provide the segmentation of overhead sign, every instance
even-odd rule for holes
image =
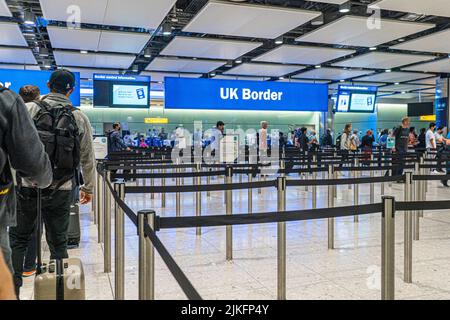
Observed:
[[[169,109],[201,109],[224,110],[246,110],[269,111],[317,111],[326,112],[328,109],[328,84],[293,83],[250,81],[224,80],[183,78],[175,78],[167,77],[165,80],[165,107]]]
[[[436,120],[436,115],[429,115],[425,116],[420,116],[420,121],[435,122]]]
[[[34,85],[40,88],[41,95],[49,94],[49,90],[47,86],[47,83],[53,71],[22,70],[0,69],[0,85],[10,89],[18,94],[21,87],[28,85]],[[72,94],[70,98],[73,105],[77,107],[81,105],[80,100],[80,73],[74,72],[75,77],[76,81],[76,85]]]
[[[169,119],[167,118],[146,118],[144,119],[146,124],[167,124],[169,123]]]

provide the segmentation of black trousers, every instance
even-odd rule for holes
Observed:
[[[22,276],[25,256],[27,252],[28,245],[37,227],[37,190],[28,188],[21,188],[18,193],[17,220],[17,226],[10,229],[9,234],[12,253],[12,260],[14,271],[14,280],[17,296],[22,285]],[[50,251],[51,255],[50,259],[61,259],[68,258],[67,247],[67,235],[69,223],[70,211],[70,207],[72,195],[70,191],[59,190],[53,194],[53,190],[42,190],[42,216],[46,232],[46,238]]]
[[[405,157],[407,153],[400,152],[394,155],[393,156],[393,163],[394,168],[392,171],[392,176],[399,176],[403,175],[405,163]]]

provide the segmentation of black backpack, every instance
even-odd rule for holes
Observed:
[[[59,189],[63,184],[74,178],[80,163],[80,141],[79,130],[73,113],[76,109],[71,105],[51,106],[43,100],[34,102],[39,106],[40,110],[33,119],[41,140],[43,144],[51,162],[53,173],[53,185],[56,185],[55,191]]]
[[[339,150],[341,149],[342,133],[341,135],[340,133],[336,139],[336,149]]]

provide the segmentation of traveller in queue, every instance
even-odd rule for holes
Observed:
[[[223,138],[224,134],[225,125],[223,121],[217,121],[215,129],[214,127],[212,131],[211,142],[211,154],[212,158],[219,157],[220,153],[219,154],[220,148],[220,142]]]
[[[353,144],[352,139],[352,124],[349,123],[345,125],[344,130],[341,136],[340,141],[340,149],[342,153],[342,161],[344,162],[348,160],[348,154],[352,144]],[[342,162],[339,166],[341,167],[343,166]],[[339,170],[337,174],[342,174]]]
[[[35,228],[27,247],[23,270],[23,277],[30,277],[35,275],[36,273],[37,246],[37,228]],[[20,97],[24,100],[25,103],[29,103],[40,99],[40,91],[39,87],[32,85],[27,85],[20,88],[19,93]]]
[[[17,224],[16,208],[17,204],[13,175],[11,168],[16,171],[16,176],[28,178],[34,187],[45,188],[51,184],[52,180],[51,164],[42,144],[37,131],[22,99],[10,90],[0,87],[0,250],[0,299],[14,299],[16,295],[13,289],[10,272],[14,272],[11,257],[11,249],[7,229],[13,227]],[[25,243],[25,249],[28,245],[29,238]],[[22,257],[21,267],[22,269],[24,260]]]
[[[322,138],[321,148],[333,147],[333,138],[331,133],[331,129],[328,128],[326,131],[326,132]]]
[[[418,142],[415,148],[417,150],[415,151],[421,152],[423,153],[426,149],[426,134],[427,130],[426,128],[422,128],[420,131],[420,132],[417,139]]]
[[[261,163],[266,163],[266,161],[265,160],[268,154],[268,127],[269,123],[266,121],[262,121],[261,124],[261,128],[259,131],[259,140],[258,144],[259,148],[259,155]]]
[[[113,131],[109,133],[110,147],[110,151],[113,152],[118,152],[126,150],[127,151],[131,151],[131,150],[124,142],[124,141],[121,136],[121,128],[120,123],[114,123],[113,126]]]
[[[436,170],[433,170],[434,173],[444,173],[446,172],[442,169],[442,165],[441,158],[442,160],[442,155],[446,148],[446,138],[444,137],[444,133],[445,127],[441,126],[439,126],[436,131],[435,133],[436,149],[437,153],[436,154],[437,166]]]
[[[53,125],[65,125],[65,140],[56,139],[56,146],[54,154],[51,158],[53,173],[53,181],[49,188],[42,189],[42,200],[41,209],[46,231],[46,238],[50,251],[50,260],[68,258],[67,246],[68,242],[68,231],[70,216],[70,209],[73,199],[73,190],[78,187],[77,171],[79,165],[82,171],[84,184],[80,186],[80,204],[86,204],[91,203],[94,185],[94,160],[93,137],[91,124],[87,116],[78,109],[74,108],[69,98],[74,91],[76,83],[74,74],[67,70],[61,69],[52,73],[48,82],[49,94],[44,96],[40,100],[27,104],[28,111],[41,132],[48,133],[43,126],[39,124],[39,119],[42,119],[44,114],[52,114]],[[28,179],[21,179],[20,183],[17,222],[17,226],[10,229],[10,236],[16,293],[18,297],[22,283],[23,263],[28,243],[37,223],[37,199],[38,194],[34,183]],[[57,116],[63,114],[64,118]]]
[[[410,128],[410,118],[406,117],[402,119],[401,126],[395,129],[393,135],[395,138],[395,147],[393,151],[395,152],[395,156],[393,160],[394,169],[392,169],[392,176],[402,176],[404,169],[404,160],[406,155],[408,151],[408,147]],[[398,183],[404,183],[403,179],[398,181]]]

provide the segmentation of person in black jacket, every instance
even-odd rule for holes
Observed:
[[[35,187],[42,188],[48,187],[52,182],[53,177],[50,162],[39,137],[36,129],[23,101],[18,95],[7,89],[0,87],[0,245],[4,259],[12,272],[11,251],[7,228],[16,226],[16,196],[12,176],[11,167],[16,171],[17,176],[24,178],[28,178]],[[6,284],[0,283],[0,287]]]

